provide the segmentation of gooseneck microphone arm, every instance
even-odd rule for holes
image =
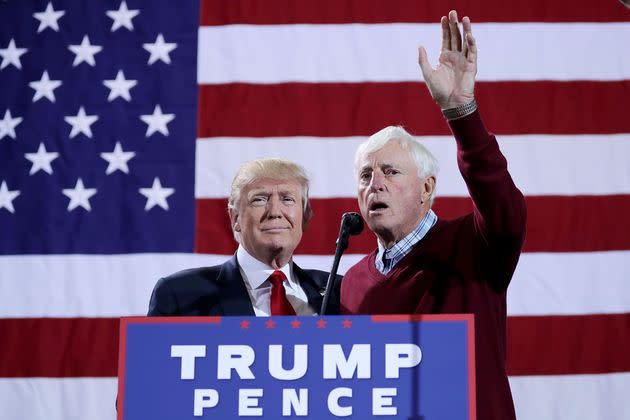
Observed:
[[[359,214],[355,212],[349,212],[342,215],[340,230],[336,245],[336,249],[333,264],[328,278],[320,312],[320,314],[325,316],[329,298],[337,273],[339,263],[343,252],[347,249],[350,235],[357,235],[362,232],[364,226],[364,222]]]

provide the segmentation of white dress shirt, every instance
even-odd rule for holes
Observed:
[[[251,256],[242,246],[239,246],[236,254],[240,272],[243,279],[255,312],[255,316],[270,316],[270,299],[272,286],[268,278],[275,271],[273,268]],[[287,299],[294,309],[297,315],[316,315],[316,312],[312,309],[308,303],[308,299],[297,278],[293,272],[293,263],[292,260],[279,269],[287,276],[283,283],[286,291]]]

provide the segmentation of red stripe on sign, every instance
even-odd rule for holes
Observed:
[[[626,21],[630,20],[630,12],[618,2],[612,0],[596,2],[589,0],[577,0],[570,3],[560,0],[533,0],[525,2],[507,2],[500,0],[486,0],[482,2],[474,3],[468,0],[452,0],[447,4],[438,0],[423,2],[415,0],[397,0],[391,1],[371,0],[201,0],[201,25],[251,24],[288,24],[301,23],[322,24],[345,23],[375,23],[410,22],[435,23],[451,9],[457,10],[460,17],[468,15],[475,22],[589,22]]]
[[[592,374],[630,371],[630,358],[627,353],[630,346],[630,314],[618,314],[567,316],[513,317],[508,317],[508,375],[548,375],[571,374]]]
[[[341,137],[371,134],[389,125],[402,125],[415,135],[445,135],[450,133],[447,123],[423,83],[294,83],[263,85],[238,83],[200,86],[198,135],[202,138],[213,137],[267,137],[300,136]],[[604,82],[577,81],[569,82],[536,81],[532,82],[479,82],[476,86],[476,95],[485,123],[493,133],[502,134],[605,134],[630,132],[630,122],[626,108],[619,105],[626,103],[630,94],[630,81]]]
[[[627,216],[630,212],[630,194],[616,196],[544,196],[526,197],[528,212],[527,233],[524,252],[568,252],[626,250],[630,249],[630,220]],[[330,199],[312,199],[314,216],[297,249],[295,254],[327,255],[333,253],[342,213],[349,211],[359,211],[355,198],[332,198]],[[214,254],[232,254],[236,248],[226,210],[226,199],[197,199],[197,211],[196,252]],[[433,207],[440,218],[452,219],[473,211],[470,199],[463,197],[438,197]],[[352,238],[347,253],[355,253],[359,254],[371,252],[376,246],[376,238],[367,228],[362,234]]]
[[[508,374],[513,375],[541,375],[625,372],[630,371],[630,359],[627,355],[627,350],[630,346],[630,314],[605,315],[520,317],[508,317]],[[112,377],[117,375],[117,352],[119,325],[119,318],[34,318],[30,319],[0,319],[0,334],[8,345],[0,346],[0,377]]]

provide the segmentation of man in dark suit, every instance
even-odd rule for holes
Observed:
[[[218,266],[185,270],[158,280],[151,297],[148,316],[195,316],[254,315],[259,316],[282,315],[311,315],[319,313],[328,276],[327,272],[316,270],[303,270],[292,261],[292,255],[312,214],[308,196],[309,181],[301,167],[292,162],[279,159],[261,159],[244,164],[237,173],[232,183],[228,206],[228,211],[234,236],[239,245],[235,255],[224,263]],[[331,295],[326,314],[336,314],[339,310],[339,295],[340,279],[338,275]]]

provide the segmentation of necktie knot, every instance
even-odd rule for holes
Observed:
[[[270,303],[271,315],[295,315],[295,311],[286,297],[286,291],[284,285],[284,281],[286,278],[285,274],[280,270],[276,270],[270,275],[269,280],[272,285]]]
[[[285,274],[281,271],[280,270],[276,270],[270,275],[269,280],[272,284],[273,287],[278,287],[283,283],[286,278]]]

